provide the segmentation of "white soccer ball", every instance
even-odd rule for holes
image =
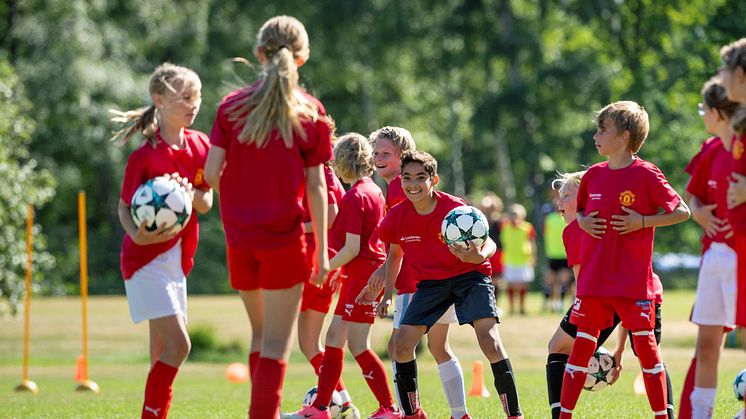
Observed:
[[[746,369],[739,372],[734,378],[733,387],[734,393],[736,397],[739,401],[744,401],[744,395],[746,392]]]
[[[584,389],[590,391],[598,391],[607,387],[614,376],[611,371],[615,366],[615,361],[612,354],[606,349],[600,346],[590,359],[585,385],[584,383]]]
[[[155,177],[142,184],[136,191],[132,199],[130,210],[133,220],[138,227],[144,222],[148,231],[153,231],[165,223],[167,229],[176,232],[180,231],[186,224],[191,214],[192,208],[191,197],[184,187],[175,180],[167,177]]]
[[[470,206],[460,206],[453,209],[444,217],[441,227],[441,233],[446,244],[456,244],[465,248],[467,247],[467,242],[471,242],[477,247],[481,247],[487,239],[489,234],[489,224],[484,214],[477,208]]]
[[[339,415],[343,404],[341,395],[338,391],[334,390],[332,396],[330,403],[328,407],[331,418],[337,418]],[[303,407],[307,407],[312,405],[316,399],[317,395],[317,387],[313,386],[305,395],[302,404]]]

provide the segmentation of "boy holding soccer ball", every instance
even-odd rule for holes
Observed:
[[[579,226],[586,232],[581,241],[582,266],[577,283],[577,296],[569,321],[578,327],[577,334],[565,371],[560,399],[561,407],[560,418],[571,418],[586,377],[588,362],[595,350],[600,331],[611,325],[615,314],[619,316],[625,328],[630,330],[642,371],[648,399],[656,417],[667,417],[666,396],[667,387],[662,360],[655,339],[655,282],[652,270],[652,255],[655,227],[670,225],[685,221],[689,216],[689,210],[658,168],[636,156],[647,136],[649,129],[648,113],[639,104],[629,101],[621,101],[605,106],[597,115],[597,131],[593,138],[599,153],[609,159],[590,167],[580,182],[577,204],[577,218]]]
[[[116,133],[113,139],[121,138],[123,143],[139,132],[146,140],[130,155],[126,167],[118,210],[119,219],[126,233],[121,249],[121,268],[132,319],[137,323],[148,319],[150,330],[150,346],[151,368],[146,382],[142,418],[167,417],[171,400],[172,384],[178,370],[190,351],[190,342],[186,327],[186,278],[193,266],[198,238],[197,215],[191,217],[182,230],[168,229],[166,225],[159,225],[155,231],[146,231],[146,222],[136,225],[130,212],[130,202],[139,186],[153,177],[167,174],[185,186],[193,201],[193,207],[200,213],[206,213],[212,207],[212,190],[204,181],[203,167],[210,145],[205,133],[188,129],[193,123],[201,105],[201,83],[199,77],[190,69],[166,63],[158,67],[151,77],[149,90],[153,101],[149,107],[127,112],[115,112],[114,121],[125,124],[124,128]]]
[[[466,204],[459,198],[434,190],[439,181],[436,160],[428,153],[410,150],[402,155],[402,186],[408,199],[391,209],[379,227],[381,240],[390,245],[389,262],[398,267],[404,254],[418,282],[417,289],[402,319],[396,343],[396,385],[405,415],[409,418],[427,418],[420,405],[417,384],[417,370],[414,348],[421,338],[453,303],[460,324],[470,324],[474,327],[480,347],[491,363],[495,385],[506,414],[511,418],[522,418],[512,369],[497,331],[498,317],[490,275],[491,269],[488,259],[496,250],[496,244],[489,238],[481,248],[471,245],[464,248],[454,245],[446,246],[441,233],[441,224],[448,211]],[[372,291],[367,295],[375,297],[376,292]]]

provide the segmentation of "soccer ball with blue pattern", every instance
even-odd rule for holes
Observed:
[[[138,188],[133,196],[130,209],[133,220],[138,227],[144,222],[148,231],[153,231],[164,224],[169,231],[177,232],[183,228],[189,219],[192,209],[191,197],[184,187],[175,180],[167,177],[156,177],[147,181]]]
[[[739,371],[734,380],[733,387],[736,398],[740,401],[744,401],[744,395],[746,391],[746,369]]]
[[[465,248],[467,247],[467,243],[471,243],[479,248],[484,244],[488,237],[489,229],[489,224],[484,214],[478,209],[471,206],[460,206],[451,210],[445,217],[442,222],[441,229],[441,233],[446,244],[455,244]]]
[[[340,414],[343,402],[342,401],[342,397],[337,390],[333,390],[333,392],[330,404],[328,407],[331,418],[337,418]],[[317,395],[317,387],[315,386],[309,389],[304,398],[302,403],[303,407],[307,407],[312,405],[316,399]]]
[[[587,372],[586,381],[583,388],[589,391],[598,391],[607,387],[614,377],[612,371],[615,366],[615,361],[612,354],[606,349],[600,346],[590,359]]]

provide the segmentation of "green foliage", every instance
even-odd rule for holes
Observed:
[[[189,357],[190,361],[205,362],[228,362],[237,358],[244,358],[247,350],[237,339],[226,343],[220,341],[215,328],[209,325],[196,325],[189,328],[189,335],[191,343],[191,351]]]
[[[0,110],[0,161],[0,208],[0,315],[7,311],[15,313],[24,292],[27,242],[26,238],[27,206],[32,205],[37,208],[49,201],[54,195],[54,181],[48,170],[39,170],[37,161],[29,157],[27,148],[35,126],[29,114],[31,107],[29,102],[24,98],[22,86],[12,68],[4,57],[0,54]],[[34,272],[33,280],[37,283],[42,277],[42,273],[54,267],[54,259],[45,251],[46,241],[39,224],[35,224],[32,229],[33,233],[32,267]]]

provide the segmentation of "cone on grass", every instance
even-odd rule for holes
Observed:
[[[230,364],[229,364],[225,371],[226,378],[229,382],[236,383],[240,384],[248,382],[249,374],[249,370],[246,364],[235,362]]]
[[[471,389],[469,391],[468,396],[473,397],[490,397],[490,391],[485,387],[484,380],[484,371],[483,364],[481,360],[474,360],[473,363],[473,377]]]
[[[98,385],[93,381],[89,380],[86,373],[87,369],[87,361],[84,355],[80,355],[76,361],[76,368],[74,380],[79,383],[77,387],[76,386],[76,391],[87,391],[95,393],[99,393],[100,389]]]
[[[646,393],[644,380],[642,371],[640,372],[634,381],[633,386],[634,393],[639,396],[645,395]]]

